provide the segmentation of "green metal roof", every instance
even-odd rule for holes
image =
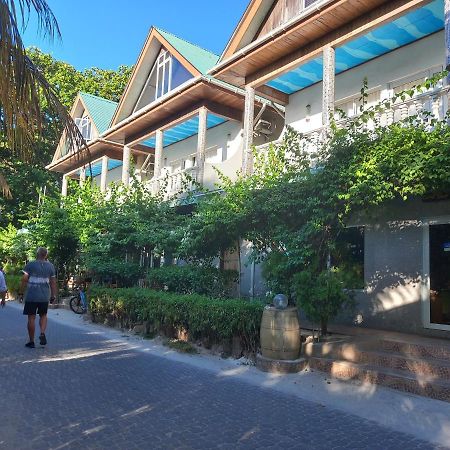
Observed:
[[[202,74],[206,74],[218,61],[220,57],[213,53],[178,37],[170,33],[155,27],[155,28],[162,36]]]
[[[109,128],[113,116],[117,107],[118,103],[87,93],[80,93],[80,95],[87,108],[88,112],[98,131],[100,135]]]

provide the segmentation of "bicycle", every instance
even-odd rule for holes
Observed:
[[[69,302],[70,308],[74,313],[79,314],[83,314],[87,312],[88,308],[86,294],[83,288],[84,287],[79,286],[81,287],[76,288],[76,295],[70,298]]]

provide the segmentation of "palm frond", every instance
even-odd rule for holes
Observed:
[[[50,119],[56,117],[63,129],[71,148],[75,149],[75,153],[87,146],[80,132],[65,108],[59,100],[55,91],[48,83],[40,70],[33,63],[26,53],[20,33],[20,29],[25,27],[32,8],[36,12],[41,30],[50,37],[60,36],[60,32],[55,18],[45,0],[0,0],[0,133],[4,134],[13,153],[23,160],[28,160],[33,153],[33,144],[42,133],[45,126],[58,126],[57,121]],[[47,105],[45,112],[42,107],[43,102]]]

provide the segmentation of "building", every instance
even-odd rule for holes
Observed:
[[[252,169],[251,145],[262,146],[281,137],[285,124],[305,133],[317,134],[329,124],[338,108],[351,116],[359,112],[361,82],[367,77],[369,88],[369,105],[387,98],[422,81],[443,69],[448,63],[446,36],[450,33],[445,20],[450,10],[449,0],[251,0],[221,56],[214,55],[167,32],[153,27],[143,48],[129,83],[107,129],[100,132],[101,126],[92,126],[90,153],[94,161],[91,166],[94,179],[105,189],[108,182],[120,177],[125,184],[129,183],[131,158],[138,177],[156,187],[163,176],[169,176],[168,195],[178,191],[184,172],[210,188],[216,181],[214,166],[231,177],[239,168],[248,174]],[[429,202],[418,200],[397,205],[388,205],[380,210],[376,221],[360,218],[353,225],[364,226],[364,267],[366,288],[357,293],[358,306],[356,315],[344,319],[361,325],[426,333],[450,331],[450,254],[450,205],[449,201]],[[449,88],[445,84],[395,105],[383,119],[387,124],[425,109],[442,118],[447,113]],[[75,161],[61,142],[49,169],[65,173],[64,177],[83,179],[87,155]],[[245,270],[241,288],[252,295],[262,287],[258,268],[250,267]],[[82,94],[78,99],[95,125],[94,105],[88,105]],[[84,124],[84,113],[75,105],[72,114]]]

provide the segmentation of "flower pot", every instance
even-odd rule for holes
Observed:
[[[289,307],[285,309],[277,309],[273,307],[266,307],[263,312],[260,331],[261,352],[264,357],[279,360],[294,360],[299,357],[300,349],[300,328],[297,309],[296,307]]]

